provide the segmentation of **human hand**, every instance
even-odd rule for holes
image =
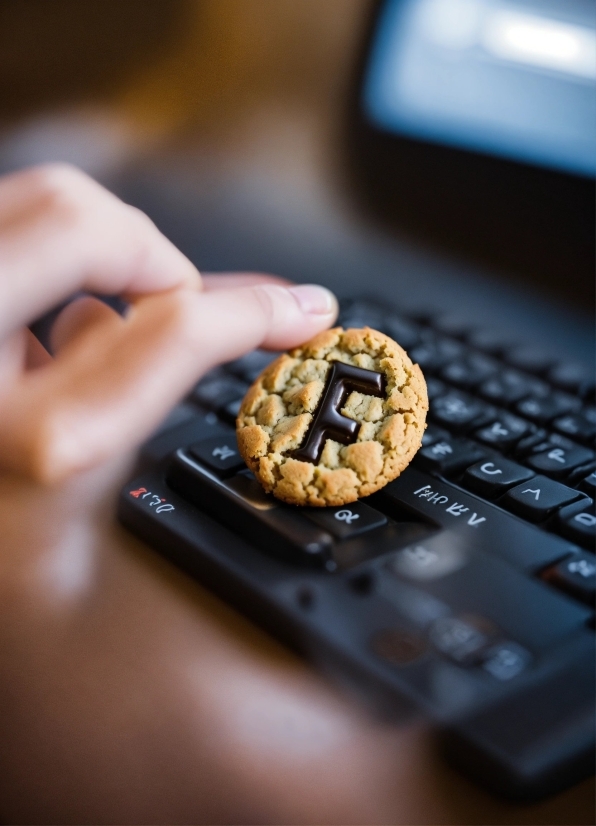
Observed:
[[[332,323],[336,305],[324,292],[314,314],[300,310],[299,299],[314,301],[316,294],[259,276],[200,277],[192,265],[142,216],[72,169],[52,167],[17,174],[0,182],[0,566],[0,811],[7,822],[66,823],[320,822],[385,823],[572,823],[571,812],[582,818],[586,808],[575,789],[552,805],[522,809],[494,802],[434,759],[427,730],[419,725],[401,730],[369,718],[296,659],[128,535],[113,520],[115,496],[130,470],[133,451],[204,370],[256,346],[289,347]],[[124,295],[133,307],[125,320],[92,298],[78,301],[62,312],[54,331],[56,358],[52,362],[23,329],[27,323],[79,289]]]
[[[0,361],[0,465],[42,481],[55,481],[83,468],[91,467],[144,439],[206,369],[259,346],[281,349],[295,345],[331,324],[338,309],[333,295],[321,287],[285,285],[281,280],[237,276],[219,289],[221,279],[202,281],[197,270],[137,209],[127,206],[77,170],[63,166],[51,166],[10,175],[0,183]],[[27,334],[24,325],[80,289],[124,296],[131,306],[125,320],[95,300],[77,301],[60,315],[55,332],[56,359],[35,370],[27,370],[24,361]]]

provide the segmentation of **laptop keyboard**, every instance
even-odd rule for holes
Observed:
[[[277,354],[257,351],[208,373],[142,452],[143,467],[160,471],[142,477],[124,491],[121,518],[129,527],[196,575],[198,569],[188,554],[201,546],[186,523],[163,529],[175,508],[186,521],[195,506],[276,563],[244,586],[257,592],[270,577],[285,584],[270,585],[270,592],[298,588],[290,611],[309,612],[322,593],[336,612],[319,628],[376,680],[378,667],[388,669],[381,681],[396,680],[400,690],[433,713],[445,718],[524,680],[582,645],[592,628],[596,581],[594,488],[596,484],[594,378],[575,365],[555,364],[534,347],[515,347],[495,334],[467,328],[451,318],[408,317],[364,300],[343,307],[339,322],[345,327],[370,325],[394,337],[422,367],[429,389],[430,410],[422,447],[409,468],[396,480],[368,499],[337,508],[292,508],[266,494],[242,462],[235,439],[234,420],[247,387]],[[374,611],[364,600],[375,597]],[[229,562],[220,565],[221,577]]]
[[[594,509],[596,416],[593,380],[574,365],[552,365],[541,353],[526,347],[508,350],[506,342],[483,339],[482,334],[461,332],[462,340],[445,335],[428,321],[423,324],[397,314],[387,314],[371,303],[354,303],[345,309],[339,321],[347,326],[370,324],[396,338],[422,368],[427,379],[430,399],[429,425],[414,466],[443,476],[497,506],[516,514],[550,532],[561,534],[593,552],[596,535]],[[252,381],[277,354],[256,351],[202,378],[189,400],[216,415],[220,423],[233,425],[241,400]],[[232,430],[222,432],[223,442],[218,452],[217,438],[193,445],[189,452],[195,460],[216,475],[215,486],[230,484],[224,480],[242,469]],[[535,373],[521,372],[518,367],[531,368]],[[363,521],[354,531],[362,532]],[[308,518],[319,518],[309,512]]]
[[[413,467],[453,483],[446,501],[456,502],[461,487],[481,497],[489,521],[498,524],[507,519],[504,510],[578,545],[566,548],[567,562],[557,562],[558,575],[549,568],[540,574],[548,583],[585,602],[593,599],[596,580],[595,558],[581,551],[594,552],[596,537],[594,490],[596,482],[594,380],[575,365],[553,364],[536,348],[508,346],[507,342],[479,331],[456,329],[446,320],[417,320],[383,310],[372,302],[354,302],[344,308],[339,321],[345,326],[374,326],[397,339],[422,368],[427,379],[430,401],[429,424]],[[399,480],[368,503],[361,502],[346,508],[296,510],[266,496],[240,459],[232,426],[245,391],[277,353],[255,351],[206,375],[197,385],[187,401],[204,411],[219,433],[185,446],[187,452],[179,453],[169,479],[190,497],[224,522],[259,537],[266,550],[279,554],[280,543],[293,561],[322,565],[330,571],[352,565],[368,554],[344,554],[332,545],[376,530],[387,522],[387,517],[414,506],[399,493],[403,486]],[[551,546],[543,540],[542,559],[533,559],[533,568],[544,567],[561,554],[561,545]],[[422,503],[431,502],[431,508],[413,508],[436,520],[438,499],[446,496],[446,491],[433,499],[423,491],[418,495]],[[476,512],[468,508],[458,513],[446,509],[451,516]]]

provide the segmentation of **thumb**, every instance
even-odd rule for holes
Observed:
[[[55,361],[43,368],[24,374],[0,403],[0,464],[44,482],[54,482],[137,446],[152,432],[169,410],[209,368],[259,346],[280,349],[297,345],[332,324],[338,310],[334,296],[323,288],[307,285],[285,287],[270,283],[206,294],[184,289],[136,298],[126,320],[113,313],[103,314],[63,344]]]
[[[199,294],[193,297],[196,308],[196,319],[200,326],[200,337],[201,341],[199,357],[202,371],[235,358],[256,347],[279,350],[297,346],[331,325],[337,316],[337,301],[330,291],[317,285],[295,285],[287,287],[276,284],[266,283],[234,290]]]

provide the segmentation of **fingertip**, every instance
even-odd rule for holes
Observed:
[[[301,310],[306,315],[323,316],[331,316],[336,319],[338,311],[338,304],[335,295],[329,290],[323,286],[312,284],[302,284],[294,286],[288,288],[288,291],[293,295]]]
[[[329,290],[318,285],[300,285],[285,287],[279,285],[263,284],[252,288],[265,310],[267,319],[264,338],[260,346],[273,349],[284,349],[298,345],[332,325],[337,316],[338,308],[336,297]]]

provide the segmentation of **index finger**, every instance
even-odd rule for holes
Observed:
[[[4,336],[35,319],[79,290],[108,294],[136,294],[165,290],[181,286],[200,289],[200,276],[196,268],[155,226],[145,214],[127,205],[79,170],[64,164],[51,164],[15,173],[0,180],[0,336]]]

